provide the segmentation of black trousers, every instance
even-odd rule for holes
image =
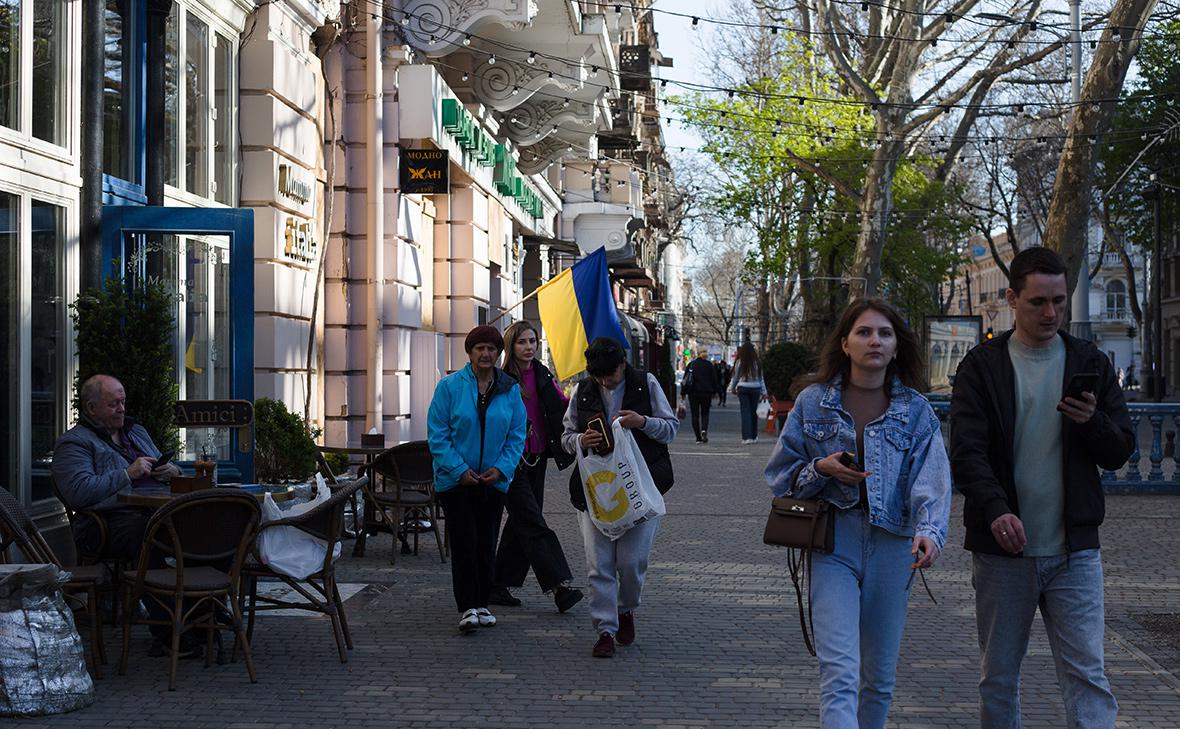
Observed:
[[[718,404],[722,406],[726,405],[727,397],[728,392],[726,387],[723,387],[718,393]]]
[[[547,525],[542,510],[544,494],[547,456],[540,456],[535,466],[529,466],[522,461],[506,494],[502,497],[508,516],[501,534],[495,562],[495,584],[504,587],[521,587],[531,566],[542,590],[547,592],[572,579],[572,574],[556,533]]]
[[[700,440],[703,432],[707,432],[709,425],[709,417],[713,397],[713,393],[690,393],[688,398],[690,407],[692,427],[697,440]]]
[[[453,590],[457,608],[461,612],[474,608],[486,607],[493,581],[496,541],[502,510],[500,495],[492,486],[460,486],[438,493],[438,498],[444,510],[451,546],[451,565]]]

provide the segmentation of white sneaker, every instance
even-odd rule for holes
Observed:
[[[468,609],[463,614],[459,622],[459,628],[462,633],[468,633],[478,629],[480,627],[481,621],[477,609]]]
[[[488,608],[484,607],[476,610],[478,625],[481,627],[492,627],[496,625],[496,617],[490,612]]]

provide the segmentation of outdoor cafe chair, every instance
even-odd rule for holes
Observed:
[[[22,506],[8,490],[0,487],[0,561],[5,561],[9,549],[14,546],[21,552],[26,561],[36,564],[51,564],[71,575],[62,588],[63,594],[71,604],[86,613],[90,640],[92,671],[95,678],[102,678],[101,666],[107,663],[98,598],[101,591],[109,584],[106,569],[103,565],[73,566],[65,567]]]
[[[348,650],[354,649],[343,603],[336,582],[333,548],[342,538],[346,503],[369,482],[367,476],[340,483],[327,501],[299,515],[263,523],[251,547],[251,557],[244,566],[242,574],[244,582],[239,599],[242,612],[247,615],[246,640],[252,640],[256,612],[286,609],[297,609],[322,613],[330,619],[341,663],[347,662],[346,645]],[[259,552],[259,539],[269,529],[291,527],[324,542],[328,546],[323,563],[316,572],[300,580],[272,569],[263,562]],[[258,582],[260,578],[284,583],[303,598],[304,602],[296,602],[296,596],[290,595],[287,599],[258,593]]]
[[[188,628],[197,628],[206,630],[206,666],[211,665],[215,630],[232,630],[242,651],[251,683],[257,680],[249,645],[244,631],[238,592],[243,562],[258,529],[261,513],[257,499],[251,494],[231,489],[205,489],[175,497],[157,510],[148,521],[137,569],[124,572],[123,640],[119,674],[125,674],[130,648],[130,629],[132,624],[164,625],[171,628],[171,657],[169,675],[169,690],[175,690],[180,636]],[[136,616],[134,606],[140,598],[156,601],[169,616],[168,620]],[[174,560],[174,566],[148,568],[154,555]],[[230,620],[230,626],[218,621],[222,614]],[[228,563],[228,572],[222,569]]]
[[[78,565],[88,566],[93,565],[105,565],[109,581],[106,588],[112,594],[110,616],[112,625],[116,625],[119,615],[121,575],[126,565],[122,557],[107,554],[109,528],[106,517],[99,511],[91,509],[78,509],[64,498],[55,479],[51,477],[50,481],[53,496],[62,504],[69,522],[71,534],[75,535],[80,524],[93,521],[99,534],[98,546],[92,551],[75,550]],[[77,545],[76,538],[73,543]]]
[[[394,533],[394,543],[391,553],[391,564],[395,560],[399,532],[403,529],[414,529],[414,555],[418,554],[418,523],[423,519],[429,520],[431,530],[435,535],[441,560],[445,564],[448,553],[439,526],[439,510],[434,485],[433,460],[427,441],[412,441],[389,448],[376,456],[370,466],[371,479],[365,491],[366,498],[381,514],[384,524]],[[361,555],[369,524],[358,535]],[[414,520],[414,527],[409,527],[404,524],[405,520]]]

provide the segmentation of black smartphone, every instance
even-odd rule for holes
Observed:
[[[594,430],[603,436],[603,444],[595,450],[600,453],[607,453],[614,449],[611,440],[610,430],[606,426],[604,419],[600,417],[596,417],[587,422],[587,430]]]
[[[846,467],[864,473],[864,468],[862,464],[858,462],[854,455],[848,452],[842,452],[839,458],[839,462]]]
[[[1083,392],[1087,392],[1096,393],[1099,380],[1099,373],[1075,373],[1070,379],[1066,387],[1063,398],[1068,397],[1081,401]]]
[[[162,453],[156,460],[153,465],[153,470],[169,463],[175,455],[176,452],[173,448]]]

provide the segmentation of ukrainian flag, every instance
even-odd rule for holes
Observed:
[[[605,249],[599,248],[540,287],[537,293],[541,321],[552,354],[558,379],[565,379],[585,370],[584,352],[590,341],[601,336],[608,336],[616,339],[627,347],[627,341],[620,325],[608,276]]]

